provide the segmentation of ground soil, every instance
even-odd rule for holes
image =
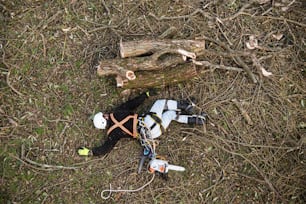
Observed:
[[[306,24],[305,13],[306,6],[304,1],[298,0],[266,1],[220,0],[145,0],[81,1],[71,0],[35,1],[1,1],[0,6],[1,29],[0,38],[0,52],[2,60],[0,64],[0,162],[0,203],[306,203],[306,162],[305,146],[306,142],[305,35]],[[194,98],[196,102],[195,113],[206,112],[209,116],[209,123],[204,126],[190,126],[172,123],[167,131],[160,139],[158,150],[170,163],[185,166],[186,172],[169,172],[167,181],[156,175],[152,183],[141,190],[131,193],[113,193],[108,200],[101,199],[101,192],[108,188],[117,189],[137,189],[150,181],[152,175],[145,170],[140,174],[136,174],[141,147],[136,140],[122,139],[110,154],[95,158],[77,156],[76,149],[81,146],[93,147],[105,139],[105,132],[94,129],[91,119],[95,112],[110,110],[127,99],[121,96],[122,89],[116,88],[113,77],[97,77],[96,66],[99,60],[119,58],[119,40],[161,39],[206,39],[206,49],[211,52],[199,59],[218,65],[241,68],[243,72],[202,67],[208,71],[194,79],[160,89],[141,106],[138,111],[145,111],[157,98],[188,99]],[[251,50],[246,46],[251,36],[258,40],[258,46]],[[167,36],[161,35],[171,27],[175,27],[175,32]],[[146,90],[131,90],[131,97]],[[264,77],[262,68],[273,75]]]

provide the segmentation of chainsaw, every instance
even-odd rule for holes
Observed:
[[[145,161],[148,157],[150,160],[148,166],[148,171],[151,173],[160,173],[163,175],[167,174],[169,170],[180,171],[185,171],[185,168],[180,166],[174,165],[169,164],[168,161],[167,161],[163,159],[159,159],[155,154],[150,148],[145,147],[143,153],[143,154],[140,160],[138,169],[138,173],[141,173],[142,168]]]
[[[149,172],[152,173],[156,173],[156,172],[164,174],[168,173],[169,170],[180,171],[185,171],[185,169],[184,167],[168,164],[168,162],[164,160],[158,159],[152,159],[149,163]]]

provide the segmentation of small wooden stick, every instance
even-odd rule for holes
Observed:
[[[214,69],[222,69],[226,70],[235,71],[242,72],[243,70],[243,69],[236,67],[227,66],[223,65],[213,64],[208,61],[199,61],[193,60],[193,62],[195,65],[204,66]]]
[[[67,170],[75,170],[79,168],[80,167],[70,166],[61,166],[44,164],[38,163],[29,159],[25,156],[25,148],[23,143],[21,146],[21,156],[20,158],[15,156],[12,154],[9,155],[16,159],[36,169],[43,170],[51,171],[52,170],[62,170],[60,169]],[[38,168],[39,167],[41,168]]]
[[[250,117],[246,111],[238,101],[237,99],[232,99],[231,101],[234,103],[239,110],[243,116],[245,120],[246,120],[249,125],[253,125],[253,123]]]
[[[259,60],[256,58],[255,54],[252,54],[251,57],[252,60],[254,65],[263,76],[268,77],[272,75],[272,72],[268,72],[261,64]]]

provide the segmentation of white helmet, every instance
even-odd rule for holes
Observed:
[[[94,126],[99,129],[105,129],[107,124],[107,122],[105,118],[104,119],[103,114],[104,113],[100,112],[96,114],[95,115],[93,119]]]

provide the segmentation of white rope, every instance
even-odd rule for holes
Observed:
[[[154,173],[150,181],[148,182],[144,185],[139,188],[131,190],[125,189],[119,189],[113,190],[111,189],[111,185],[110,183],[110,188],[108,189],[106,189],[100,192],[102,193],[100,194],[102,199],[106,200],[110,198],[113,191],[114,192],[129,192],[127,193],[135,192],[139,191],[143,189],[151,183],[153,182],[155,175]],[[106,192],[109,192],[108,196],[104,196],[105,191]]]

